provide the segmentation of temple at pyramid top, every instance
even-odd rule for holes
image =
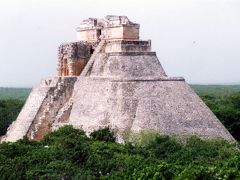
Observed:
[[[133,23],[125,16],[117,16],[109,15],[102,19],[92,18],[91,18],[84,20],[77,29],[77,40],[79,41],[96,42],[100,40],[101,37],[101,39],[110,40],[138,40],[139,38],[139,24]]]
[[[126,16],[117,16],[109,15],[104,18],[89,18],[83,21],[77,29],[77,42],[72,42],[63,44],[59,47],[58,66],[57,71],[59,76],[79,76],[92,55],[97,47],[101,41],[106,41],[103,52],[107,53],[134,53],[134,55],[141,53],[146,55],[155,54],[155,52],[151,52],[151,40],[144,41],[139,39],[139,31],[140,25],[136,23],[131,22]],[[153,61],[143,61],[141,66],[152,66],[155,72],[144,74],[144,70],[142,75],[162,76],[166,75],[163,69],[156,58],[153,56],[151,57],[156,59]],[[133,60],[125,65],[125,67],[129,67],[129,71],[132,71],[132,66],[136,66],[140,61],[137,63]],[[108,75],[112,77],[112,73]],[[140,68],[146,68],[138,66]],[[156,67],[156,63],[158,64]]]

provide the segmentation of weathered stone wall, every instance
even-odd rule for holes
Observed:
[[[151,50],[151,41],[131,41],[123,40],[119,40],[117,41],[111,41],[106,44],[105,51],[106,53],[117,52],[150,52]]]
[[[98,57],[94,63],[90,73],[91,78],[92,77],[103,77],[107,78],[111,77],[116,78],[130,78],[141,77],[148,78],[149,76],[154,77],[159,77],[166,76],[165,72],[163,69],[154,52],[123,52],[121,53],[99,53]]]
[[[59,112],[61,112],[61,109],[67,104],[69,100],[72,95],[74,84],[77,78],[75,77],[59,77],[56,86],[50,88],[46,97],[43,101],[41,106],[37,114],[33,120],[31,125],[27,133],[28,137],[35,140],[39,140],[43,138],[43,136],[44,136],[52,130],[52,126],[55,121],[57,121],[56,117],[57,117]]]
[[[100,30],[102,29],[94,28],[93,29],[89,29],[78,31],[77,32],[77,40],[80,41],[95,42],[97,42],[99,40],[100,34]]]
[[[81,72],[91,56],[93,50],[92,49],[92,45],[89,44],[85,42],[76,42],[74,43],[69,43],[63,44],[59,47],[58,54],[58,66],[57,70],[58,72],[58,76],[79,76]]]
[[[216,117],[183,80],[175,80],[172,78],[168,81],[155,80],[127,81],[115,81],[111,79],[97,79],[80,77],[82,79],[79,78],[75,86],[73,100],[74,100],[69,122],[71,124],[78,128],[81,128],[89,133],[99,128],[108,126],[114,129],[118,134],[121,142],[122,135],[127,132],[152,131],[170,135],[174,134],[186,136],[193,135],[209,138],[223,138],[229,140],[234,140],[230,134]]]
[[[132,26],[123,26],[123,39],[128,40],[138,40],[139,38],[139,25],[134,25]]]
[[[85,41],[93,43],[98,41],[100,36],[101,30],[104,24],[103,19],[92,18],[88,18],[88,19],[82,21],[82,22],[78,28],[76,29],[77,33],[77,41]]]
[[[139,27],[134,25],[130,26],[121,25],[121,26],[108,27],[104,27],[102,31],[103,31],[104,39],[107,40],[138,40],[139,38]]]

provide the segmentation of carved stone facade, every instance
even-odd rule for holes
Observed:
[[[58,69],[57,67],[58,76],[79,76],[81,72],[87,63],[92,54],[93,50],[91,45],[83,42],[76,42],[72,43],[63,44],[59,47],[58,52]]]

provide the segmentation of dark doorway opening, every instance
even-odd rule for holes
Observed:
[[[92,55],[94,51],[93,46],[92,48],[91,46],[90,52]]]
[[[101,34],[101,29],[98,29],[97,32],[97,33],[98,38]]]

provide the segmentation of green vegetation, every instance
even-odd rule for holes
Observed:
[[[6,88],[0,87],[0,136],[4,135],[6,133],[7,129],[12,122],[13,121],[16,119],[24,104],[24,103],[28,96],[31,90],[30,88]]]
[[[6,88],[0,87],[0,100],[3,99],[13,99],[26,100],[26,99],[28,96],[31,90],[30,88]]]
[[[220,96],[201,94],[200,95],[203,100],[213,112],[220,120],[233,136],[236,140],[240,141],[240,92],[236,93],[232,93],[231,95],[225,96]]]
[[[90,137],[94,138],[92,139],[108,142],[115,142],[116,140],[116,138],[113,132],[111,131],[110,130],[108,126],[107,128],[101,129],[100,129],[97,131],[92,132],[90,135]]]
[[[233,93],[240,92],[240,85],[190,85],[194,90],[197,94],[213,95],[216,96],[227,96],[232,94]]]
[[[183,143],[179,142],[177,139],[164,136],[157,135],[149,139],[148,142],[143,144],[139,142],[131,143],[126,143],[125,145],[109,142],[109,139],[114,139],[113,133],[107,128],[93,133],[100,135],[99,137],[109,137],[104,141],[96,140],[96,138],[88,138],[83,131],[74,129],[70,126],[65,126],[57,131],[50,133],[41,142],[34,142],[30,141],[26,138],[15,143],[6,143],[0,144],[0,175],[1,179],[102,179],[201,179],[240,179],[240,153],[236,150],[236,146],[220,140],[216,141],[202,140],[196,137],[192,137],[188,139]]]
[[[23,100],[13,99],[7,99],[1,100],[0,98],[0,136],[4,135],[6,132],[8,127],[12,122],[12,121],[16,119],[24,103],[24,101]]]

